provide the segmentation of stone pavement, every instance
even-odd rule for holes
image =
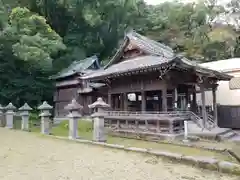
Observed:
[[[71,142],[44,137],[31,133],[10,130],[2,128],[0,130],[0,140],[1,144],[0,153],[0,180],[65,180],[120,180],[204,180],[239,180],[239,177],[236,177],[220,173],[197,169],[192,167],[179,164],[174,164],[152,157],[134,153],[129,153],[122,151]]]

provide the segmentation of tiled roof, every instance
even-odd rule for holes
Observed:
[[[97,56],[94,56],[87,58],[83,60],[75,61],[68,67],[59,72],[57,75],[51,77],[51,79],[57,79],[67,77],[75,74],[76,73],[88,73],[93,70],[88,69],[95,63],[96,63],[96,68],[99,69],[100,67]]]
[[[160,64],[166,63],[172,60],[173,59],[168,59],[164,57],[156,56],[138,56],[140,57],[133,58],[119,63],[115,64],[104,70],[104,69],[99,70],[91,74],[87,74],[81,78],[86,79],[90,79],[94,77],[102,77],[111,75],[115,74],[119,74],[127,72],[131,72],[131,71],[144,69],[148,67],[152,67],[157,66]]]
[[[157,42],[139,34],[134,31],[130,31],[130,32],[126,34],[123,44],[120,47],[116,53],[113,57],[105,67],[105,69],[112,65],[121,56],[124,51],[124,50],[129,43],[130,42],[132,43],[143,51],[150,55],[161,56],[167,58],[172,58],[174,57],[174,53],[172,49],[169,47],[161,43]]]
[[[186,65],[191,68],[195,70],[198,74],[199,73],[203,74],[217,77],[220,80],[229,80],[233,77],[229,75],[215,70],[210,68],[207,68],[193,61],[191,61],[184,57],[178,57],[178,60],[180,60],[180,63],[185,65],[186,67]]]
[[[152,55],[161,56],[167,58],[173,58],[174,54],[173,50],[170,47],[166,46],[163,44],[148,38],[137,33],[133,31],[126,35],[133,44],[137,45],[140,49],[146,52],[147,52]]]
[[[205,68],[194,62],[187,59],[188,58],[180,57],[168,58],[161,56],[155,56],[147,55],[145,56],[141,56],[130,59],[113,65],[105,69],[102,69],[94,72],[90,74],[86,74],[85,76],[82,76],[82,79],[100,79],[104,77],[108,77],[119,74],[135,71],[154,67],[159,67],[163,65],[164,64],[172,63],[176,62],[176,66],[180,68],[184,67],[188,69],[194,69],[196,72],[209,75],[211,76],[215,76],[223,80],[228,80],[232,77],[228,75],[217,71]]]
[[[190,69],[194,69],[198,73],[204,74],[217,77],[217,75],[219,79],[229,80],[232,76],[204,67],[193,61],[191,61],[184,57],[179,55],[174,54],[173,50],[169,47],[160,43],[143,36],[133,31],[129,32],[131,33],[126,34],[124,42],[110,61],[104,68],[91,73],[85,74],[87,75],[82,76],[82,79],[98,79],[132,71],[144,69],[149,67],[160,66],[165,63],[169,63],[173,61],[177,62],[179,66],[183,67],[184,66]],[[129,45],[127,44],[132,43],[143,51],[148,55],[136,57],[131,59],[126,60],[122,62],[118,62],[124,52],[124,49]]]

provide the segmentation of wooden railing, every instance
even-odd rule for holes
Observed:
[[[175,134],[173,133],[183,132],[184,128],[184,120],[189,120],[189,113],[185,111],[181,111],[161,112],[141,112],[121,111],[107,111],[104,117],[105,117],[106,122],[107,126],[113,128],[111,129],[131,130],[138,131],[138,130],[151,132],[166,133],[164,132]]]
[[[207,121],[205,123],[205,128],[204,126],[203,118],[202,115],[198,115],[192,112],[190,112],[191,116],[191,120],[195,122],[199,127],[204,129],[204,128],[208,129],[209,130],[213,130],[211,129],[215,128],[215,122],[212,115],[208,113],[207,114]]]
[[[207,124],[206,122],[207,129],[211,130],[211,129],[215,128],[216,123],[215,122],[212,115],[210,114],[208,114],[207,117]]]
[[[205,124],[205,128],[204,126],[203,120],[201,116],[199,116],[193,112],[191,111],[169,111],[167,112],[163,111],[149,112],[145,111],[145,112],[138,111],[132,112],[134,111],[107,111],[105,117],[105,119],[111,120],[115,120],[118,128],[120,124],[124,124],[123,123],[119,121],[126,121],[125,124],[129,124],[128,121],[135,121],[135,124],[143,124],[147,127],[149,126],[148,125],[152,123],[153,125],[152,121],[156,121],[156,126],[157,126],[162,123],[167,122],[170,124],[174,122],[178,121],[182,123],[183,126],[183,120],[190,120],[197,124],[198,127],[203,129],[206,128],[206,129],[210,130],[216,126],[214,126],[215,124],[212,115],[208,114],[208,118],[206,123]]]
[[[161,118],[166,116],[169,117],[184,117],[189,115],[189,112],[187,111],[173,111],[163,112],[165,111],[148,112],[134,111],[136,112],[130,111],[106,111],[106,117],[138,117],[144,118],[149,117],[159,117]],[[159,120],[161,120],[160,118]]]

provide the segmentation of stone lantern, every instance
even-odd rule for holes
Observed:
[[[22,107],[19,108],[20,114],[22,118],[21,125],[21,129],[27,131],[29,130],[29,111],[33,110],[32,109],[26,102]]]
[[[107,108],[110,108],[110,105],[104,102],[102,98],[100,97],[99,97],[96,102],[92,103],[94,104],[89,105],[89,108],[94,109],[95,109],[95,111],[92,115],[94,123],[93,138],[94,141],[101,142],[106,142],[106,138],[104,124],[104,117],[105,113],[104,113]]]
[[[15,112],[16,108],[12,103],[10,103],[4,108],[6,111],[5,115],[6,113],[6,126],[4,127],[11,129],[13,128],[13,121],[15,113],[14,110]]]
[[[79,138],[78,133],[78,121],[81,116],[82,118],[82,116],[79,112],[83,107],[74,99],[71,101],[72,102],[63,108],[69,111],[69,114],[67,116],[69,119],[69,139],[75,139]]]
[[[39,116],[41,117],[41,133],[44,134],[48,135],[50,132],[49,133],[50,129],[50,119],[51,115],[50,110],[54,109],[53,108],[53,107],[49,105],[45,100],[43,103],[43,104],[38,107],[38,108],[41,112]]]

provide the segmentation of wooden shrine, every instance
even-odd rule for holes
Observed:
[[[95,71],[94,73],[83,75],[81,79],[89,83],[101,83],[106,84],[108,97],[108,102],[111,106],[113,111],[123,113],[120,115],[111,115],[112,119],[121,124],[127,124],[119,121],[126,112],[131,112],[129,118],[125,118],[124,120],[133,118],[133,111],[142,115],[137,117],[143,117],[144,113],[149,115],[144,117],[149,119],[154,124],[159,124],[154,116],[155,112],[165,112],[165,118],[161,115],[156,119],[175,122],[174,118],[178,121],[182,121],[187,118],[179,118],[180,115],[169,115],[169,112],[173,112],[188,111],[194,114],[197,110],[196,99],[196,88],[200,89],[202,101],[202,110],[201,114],[194,117],[196,121],[203,120],[198,124],[205,127],[209,119],[215,124],[217,121],[216,94],[217,82],[221,80],[226,81],[230,80],[231,76],[220,72],[205,68],[194,62],[180,55],[175,54],[172,49],[162,44],[147,38],[133,31],[126,35],[123,43],[111,60],[103,69]],[[206,111],[205,102],[205,89],[212,89],[213,97],[213,115],[210,119]],[[183,121],[179,123],[183,126]]]
[[[104,96],[104,84],[100,83],[88,83],[79,78],[88,73],[92,73],[100,68],[99,62],[97,56],[93,56],[79,61],[74,61],[70,66],[60,72],[56,75],[51,78],[55,81],[55,85],[56,89],[54,96],[54,102],[55,118],[64,118],[67,112],[64,108],[74,97],[83,107],[83,114],[88,116],[91,112],[87,105],[92,104],[96,100],[98,96]],[[103,91],[99,91],[98,90],[101,87]]]

